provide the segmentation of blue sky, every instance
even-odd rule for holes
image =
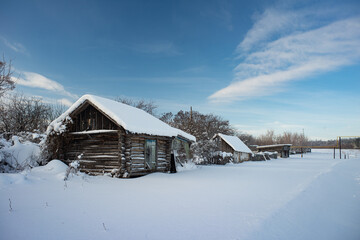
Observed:
[[[332,139],[340,135],[360,135],[360,3],[355,1],[286,1],[83,1],[1,1],[0,16],[0,51],[8,59],[12,59],[15,75],[18,79],[17,90],[31,96],[41,96],[46,102],[59,102],[69,105],[82,95],[88,93],[110,98],[121,96],[155,101],[159,106],[158,112],[187,110],[192,106],[194,110],[220,115],[243,132],[259,135],[272,128],[277,134],[284,131],[301,132],[304,128],[305,134],[314,139]]]

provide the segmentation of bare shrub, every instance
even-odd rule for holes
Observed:
[[[11,133],[28,132],[44,132],[49,124],[49,114],[51,110],[50,106],[42,102],[42,100],[34,97],[27,97],[21,94],[13,94],[8,97],[1,100],[0,109],[0,131],[5,132]]]
[[[184,111],[180,110],[175,116],[171,113],[164,113],[159,119],[163,121],[174,127],[182,130],[195,136],[197,141],[202,140],[210,140],[216,133],[221,133],[229,135],[234,135],[235,131],[230,124],[229,121],[223,119],[219,116],[212,114],[203,114],[199,112],[195,111]]]
[[[15,87],[15,82],[12,77],[13,72],[11,68],[11,61],[8,63],[6,62],[4,56],[2,60],[0,60],[0,98],[6,91],[13,90]]]
[[[132,106],[143,110],[148,113],[154,116],[156,116],[156,110],[158,107],[155,103],[155,102],[142,99],[138,100],[131,99],[131,98],[122,97],[118,97],[114,100],[131,106]]]

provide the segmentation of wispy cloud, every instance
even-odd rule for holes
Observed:
[[[78,98],[78,96],[69,92],[65,90],[64,86],[59,83],[44,76],[40,74],[32,72],[23,72],[22,74],[21,72],[21,77],[17,79],[15,77],[14,80],[18,84],[24,86],[43,89],[51,91],[61,95],[67,96],[73,98]]]
[[[21,43],[13,42],[8,41],[7,39],[1,36],[0,35],[0,40],[8,47],[14,51],[16,52],[25,53],[26,51],[26,49]]]
[[[177,55],[182,55],[182,54],[178,49],[173,42],[165,41],[162,42],[149,43],[145,43],[137,44],[133,47],[136,51],[143,53],[150,54],[163,54],[172,56]]]
[[[352,17],[334,20],[324,19],[324,15],[316,15],[314,11],[294,11],[266,10],[256,21],[236,50],[237,57],[242,60],[234,70],[234,82],[227,87],[216,92],[208,98],[216,102],[226,102],[245,99],[251,97],[270,95],[281,90],[287,82],[334,70],[344,66],[356,63],[360,58],[360,17]]]
[[[66,106],[70,107],[70,106],[74,103],[69,100],[70,99],[63,98],[62,99],[58,99],[57,101],[58,103],[63,105]]]

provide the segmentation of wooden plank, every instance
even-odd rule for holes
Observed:
[[[79,155],[81,154],[86,155],[84,154],[89,155],[114,155],[118,156],[118,154],[119,154],[117,150],[116,149],[112,151],[111,150],[103,151],[92,151],[88,150],[76,151],[69,152],[66,154],[71,155]]]
[[[70,144],[68,147],[68,149],[76,149],[80,147],[80,148],[93,149],[118,149],[118,145],[111,145],[95,144],[84,145],[82,144]]]

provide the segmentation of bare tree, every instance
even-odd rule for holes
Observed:
[[[172,126],[173,124],[174,126],[173,121],[174,116],[173,113],[169,112],[165,113],[163,113],[160,117],[159,119],[164,122]]]
[[[8,63],[6,62],[4,56],[2,60],[0,60],[0,98],[6,91],[13,90],[15,87],[15,82],[12,78],[12,74],[13,74],[11,67],[11,61]]]
[[[190,111],[184,111],[180,110],[175,116],[171,113],[164,113],[160,119],[165,122],[172,126],[180,129],[195,136],[199,140],[208,140],[212,138],[216,133],[221,133],[231,135],[233,135],[235,132],[231,125],[230,125],[229,121],[223,119],[219,116],[211,114],[203,114],[196,111],[188,112]]]
[[[48,117],[47,117],[49,121],[50,122],[54,120],[60,116],[60,115],[66,111],[67,107],[65,105],[61,104],[49,104],[49,110]]]
[[[268,131],[264,134],[263,134],[256,138],[255,139],[254,143],[257,145],[262,145],[281,144],[279,143],[287,144],[291,144],[295,146],[307,146],[309,143],[308,137],[304,135],[304,133],[295,133],[287,131],[283,132],[282,134],[276,135],[273,130],[266,130]]]
[[[267,132],[266,133],[259,136],[257,141],[258,145],[269,145],[274,144],[276,140],[276,136],[275,135],[274,130],[267,130]]]
[[[122,97],[118,97],[114,100],[131,106],[141,109],[154,116],[156,116],[156,109],[159,107],[152,101],[148,101],[143,99],[139,100],[135,100],[128,98]]]
[[[49,106],[41,101],[42,100],[34,97],[30,98],[20,94],[14,94],[6,99],[1,99],[0,110],[0,131],[5,132],[13,133],[26,132],[32,132],[36,131],[43,132],[45,131],[49,123],[49,114],[51,110]]]
[[[289,143],[294,145],[295,146],[304,146],[308,145],[308,138],[302,133],[297,133],[287,132],[282,133],[284,134],[279,135],[276,137],[277,141],[277,143]]]
[[[256,145],[256,139],[253,135],[245,133],[240,133],[242,132],[238,133],[237,132],[236,136],[243,141],[246,145],[250,146],[251,145]]]

